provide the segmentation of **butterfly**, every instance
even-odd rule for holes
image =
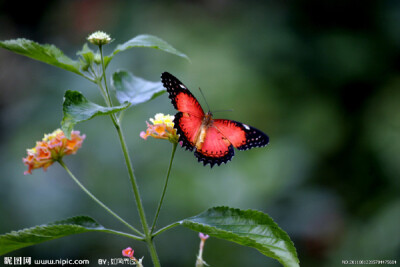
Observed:
[[[263,147],[267,145],[269,141],[269,137],[261,131],[253,127],[236,121],[225,119],[213,119],[211,112],[205,113],[197,100],[183,83],[168,72],[164,72],[161,77],[163,85],[166,88],[173,105],[178,111],[174,119],[174,126],[177,130],[182,146],[191,151],[195,150],[194,154],[204,166],[210,163],[211,169],[215,164],[219,165],[230,161],[234,155],[234,147],[239,150],[247,150],[256,147]]]

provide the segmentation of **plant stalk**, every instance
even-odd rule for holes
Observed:
[[[145,238],[134,235],[126,233],[123,232],[110,229],[104,229],[106,230],[102,230],[102,232],[108,233],[116,235],[118,235],[130,238],[141,241],[144,241],[144,239]]]
[[[171,169],[175,153],[177,146],[178,143],[173,143],[173,145],[170,162],[166,176],[165,182],[163,190],[159,203],[154,219],[151,229],[151,233],[153,233],[155,227],[158,219],[159,213],[161,209],[165,195],[169,179]]]
[[[152,235],[153,238],[159,234],[160,234],[165,231],[177,226],[181,224],[181,222],[176,222],[172,224],[171,224],[160,229],[153,234]]]
[[[147,222],[146,218],[138,187],[131,162],[131,160],[127,148],[123,133],[120,126],[113,116],[111,117],[117,130],[120,141],[129,175],[133,190],[136,203],[142,225],[142,227],[146,237],[146,242],[155,267],[160,267],[160,263],[155,248]]]
[[[108,98],[109,106],[112,106],[112,102],[110,94],[108,88],[106,79],[106,75],[104,61],[102,47],[102,45],[99,45],[100,57],[101,55],[102,74],[105,86],[106,92]]]
[[[143,237],[143,234],[138,230],[124,220],[114,212],[98,199],[82,184],[80,182],[73,174],[61,159],[57,162],[59,162],[61,166],[65,169],[70,176],[81,189],[91,198],[108,212],[117,219],[124,224],[129,228],[138,234]],[[140,238],[142,237],[137,237]]]
[[[138,211],[142,226],[145,236],[145,240],[147,244],[153,263],[155,267],[161,267],[151,234],[146,218],[144,210],[139,191],[130,157],[128,151],[126,143],[120,124],[118,120],[114,114],[110,114],[110,117],[118,133],[119,138],[124,157],[132,187],[134,194],[136,205]],[[108,106],[112,106],[111,98],[108,89],[106,80],[104,60],[102,50],[102,46],[99,46],[101,58],[102,67],[103,71],[103,77],[105,85],[107,97]],[[102,83],[99,83],[100,88]]]

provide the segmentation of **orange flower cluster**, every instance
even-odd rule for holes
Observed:
[[[35,147],[31,149],[27,149],[27,157],[23,159],[24,164],[28,166],[28,170],[23,173],[26,174],[31,174],[34,169],[42,168],[45,170],[56,161],[60,160],[64,155],[75,154],[82,145],[83,140],[87,137],[84,135],[80,135],[80,131],[72,131],[71,135],[71,139],[67,139],[61,129],[56,129],[52,134],[46,134],[42,140],[37,142]]]
[[[174,129],[174,124],[173,122],[174,116],[169,115],[165,115],[161,113],[157,113],[159,114],[156,114],[154,119],[150,117],[150,120],[153,124],[146,122],[147,126],[146,132],[142,131],[140,134],[140,137],[146,140],[148,136],[150,136],[159,139],[164,139],[168,140],[173,143],[177,143],[178,141],[178,136],[176,132],[176,129]]]

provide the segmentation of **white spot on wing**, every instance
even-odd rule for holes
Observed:
[[[243,126],[246,130],[250,130],[250,127],[248,125],[244,124],[242,124]]]
[[[179,85],[179,86],[184,89],[186,89],[186,87],[182,84]]]

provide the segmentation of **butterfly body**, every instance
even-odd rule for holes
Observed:
[[[214,119],[211,112],[205,113],[197,100],[186,87],[179,80],[165,71],[162,75],[162,82],[168,93],[172,103],[179,112],[175,115],[174,124],[183,147],[191,151],[195,150],[194,154],[204,165],[209,164],[212,168],[215,164],[219,165],[228,161],[234,156],[234,147],[240,150],[246,150],[255,147],[261,147],[267,145],[269,141],[268,136],[259,130],[245,124],[231,120],[223,119]]]
[[[212,127],[213,121],[211,112],[207,112],[209,113],[206,113],[202,120],[201,126],[200,127],[195,136],[194,141],[194,147],[198,150],[200,150],[204,144],[208,129],[210,128],[208,127]]]

